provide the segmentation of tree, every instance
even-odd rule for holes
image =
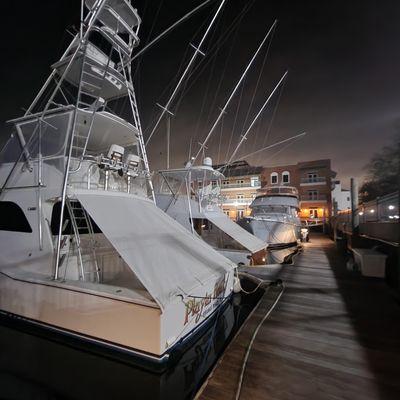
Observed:
[[[399,186],[400,160],[400,134],[395,137],[393,145],[383,147],[381,151],[375,154],[365,168],[367,169],[368,173],[367,177],[360,189],[360,200],[364,202],[372,200],[379,196],[382,196],[398,190]]]

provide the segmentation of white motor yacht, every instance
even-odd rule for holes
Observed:
[[[239,225],[259,238],[266,241],[270,250],[277,249],[281,249],[287,247],[296,246],[300,237],[301,222],[298,215],[299,209],[299,202],[297,189],[293,187],[283,186],[268,186],[260,190],[261,193],[254,199],[250,206],[251,212],[250,216],[244,218],[238,221]]]

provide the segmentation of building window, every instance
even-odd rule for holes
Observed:
[[[236,180],[237,184],[244,184],[244,180],[237,180],[237,182]]]
[[[277,184],[278,182],[278,173],[274,172],[272,172],[270,176],[271,182],[271,184]]]
[[[244,210],[237,210],[237,218],[240,219],[244,217]]]
[[[282,183],[287,184],[285,183],[290,183],[290,173],[288,171],[284,171],[282,174]]]
[[[309,172],[307,175],[309,183],[310,182],[317,182],[318,174],[315,172]]]
[[[214,180],[212,182],[212,187],[213,187],[217,186],[217,182],[218,181]]]
[[[310,208],[309,213],[309,217],[312,218],[318,218],[318,209],[314,208]]]
[[[237,197],[235,198],[240,199],[244,199],[244,195],[242,194],[237,194]]]
[[[0,231],[7,231],[20,232],[31,233],[32,229],[23,211],[16,203],[7,201],[0,201],[0,216],[1,214],[0,223]]]
[[[308,200],[318,200],[318,190],[309,190],[308,193]]]
[[[223,186],[224,185],[226,185],[230,182],[227,180],[226,180],[222,181]]]
[[[225,210],[224,212],[229,218],[230,216],[230,211],[229,210]]]
[[[251,177],[251,187],[255,187],[260,186],[260,182],[259,177],[255,176],[256,177]]]
[[[199,179],[198,184],[198,188],[202,188],[203,186],[203,181],[200,181]]]

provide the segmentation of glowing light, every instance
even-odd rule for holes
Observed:
[[[361,217],[364,213],[362,211],[358,213]]]
[[[375,211],[376,210],[372,209],[371,208],[370,213],[374,213]]]
[[[388,208],[390,210],[394,210],[395,208],[395,206],[393,205],[389,205]]]

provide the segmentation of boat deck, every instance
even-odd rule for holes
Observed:
[[[362,277],[356,273],[347,271],[344,257],[328,237],[315,234],[295,259],[293,265],[284,266],[280,277],[284,281],[285,290],[279,302],[268,318],[262,325],[256,337],[249,356],[239,399],[265,400],[322,399],[400,399],[400,305],[382,280]],[[260,303],[226,351],[197,395],[197,399],[206,400],[235,399],[243,360],[252,334],[281,290],[272,287],[263,297]]]

